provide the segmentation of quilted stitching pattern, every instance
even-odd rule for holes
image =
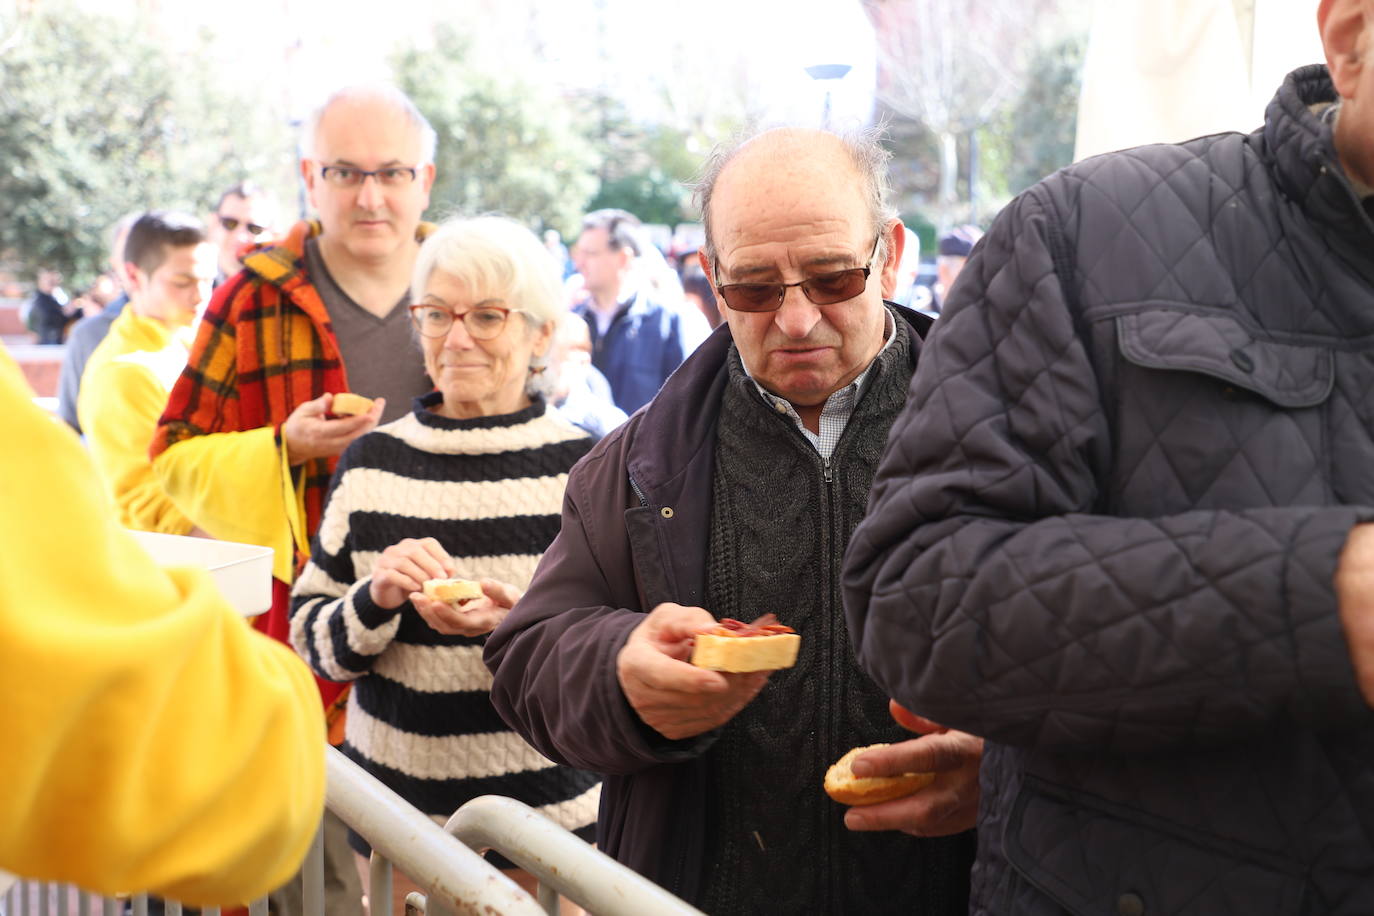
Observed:
[[[1328,133],[1305,106],[1331,94],[1321,69],[1291,75],[1260,134],[1214,137],[1100,157],[1058,174],[1013,202],[976,251],[922,355],[907,409],[894,426],[866,519],[850,543],[846,591],[849,621],[863,665],[892,696],[927,716],[989,737],[975,908],[988,913],[1100,912],[1126,890],[1137,891],[1161,913],[1367,913],[1374,893],[1374,718],[1355,688],[1330,581],[1349,526],[1374,519],[1374,232],[1341,178],[1332,168]],[[1082,794],[1063,811],[1037,802],[1039,785]],[[1027,818],[1009,826],[1008,811],[1023,802]]]

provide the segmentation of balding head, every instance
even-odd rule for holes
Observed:
[[[407,95],[396,87],[383,84],[361,84],[342,88],[331,95],[310,115],[304,126],[302,138],[305,158],[316,159],[321,123],[332,110],[340,117],[354,116],[359,111],[373,111],[379,106],[402,115],[418,134],[420,154],[418,162],[433,163],[436,149],[436,134],[432,126]]]
[[[793,404],[805,423],[812,429],[826,398],[858,377],[883,345],[887,316],[882,295],[893,288],[904,238],[900,219],[887,218],[881,167],[885,152],[821,130],[782,129],[766,132],[713,157],[699,186],[707,232],[701,266],[725,292],[716,296],[743,363],[757,383]]]
[[[702,213],[705,232],[704,251],[708,260],[715,261],[717,241],[714,236],[712,205],[717,185],[728,168],[747,153],[755,174],[769,175],[773,169],[819,163],[824,168],[848,168],[855,193],[867,208],[874,233],[897,215],[888,200],[890,189],[886,166],[891,154],[879,142],[880,130],[846,133],[800,128],[777,128],[763,131],[753,131],[715,149],[709,156],[695,185],[695,199]],[[805,189],[798,176],[787,183],[793,193]]]

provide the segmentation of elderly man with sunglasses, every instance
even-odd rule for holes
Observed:
[[[301,173],[319,220],[297,222],[282,239],[255,246],[243,256],[243,269],[217,288],[151,445],[155,470],[178,508],[199,527],[218,538],[274,547],[274,605],[256,624],[276,638],[286,641],[289,586],[319,524],[325,492],[338,457],[349,443],[381,422],[406,414],[414,397],[432,390],[420,360],[403,356],[416,353],[408,314],[410,273],[428,224],[421,222],[434,178],[435,132],[410,100],[394,87],[349,87],[333,94],[305,125]],[[334,873],[345,883],[326,905],[329,913],[359,913],[361,891],[345,841]],[[331,411],[333,394],[350,390],[376,399],[369,412],[336,418]],[[324,701],[333,709],[342,685],[320,682]],[[337,847],[335,822],[326,819],[326,856]]]
[[[493,701],[506,720],[553,760],[606,774],[597,843],[616,858],[710,913],[965,913],[981,743],[893,708],[853,659],[839,598],[839,569],[848,536],[860,519],[889,427],[902,405],[928,320],[884,301],[901,255],[904,229],[886,202],[886,154],[872,137],[788,129],[767,132],[712,157],[698,190],[707,227],[702,265],[713,278],[725,323],[689,357],[648,406],[607,437],[571,472],[560,534],[542,561],[528,591],[487,643],[486,659],[494,674]],[[689,664],[694,636],[722,618],[753,620],[771,611],[802,636],[796,666],[771,673],[725,674]],[[893,742],[862,757],[870,775],[936,770],[934,784],[904,798],[848,812],[821,792],[825,768],[852,747]]]

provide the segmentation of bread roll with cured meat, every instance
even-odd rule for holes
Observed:
[[[711,629],[696,635],[691,662],[696,666],[724,672],[736,673],[777,670],[795,665],[801,639],[791,628],[776,622],[777,618],[769,613],[753,624],[746,624],[730,618],[723,619]]]
[[[877,748],[889,746],[886,742],[851,749],[829,768],[824,778],[824,789],[831,798],[840,803],[851,806],[864,806],[891,800],[909,795],[930,784],[936,778],[934,773],[910,773],[888,777],[858,777],[853,774],[851,767],[853,760],[862,753]]]

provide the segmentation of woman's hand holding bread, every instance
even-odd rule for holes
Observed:
[[[421,539],[405,539],[386,548],[379,557],[373,571],[369,586],[370,597],[377,606],[387,609],[397,608],[409,600],[412,593],[421,591],[426,580],[450,577],[453,573],[453,561],[436,539],[429,537]]]
[[[443,598],[430,586],[408,596],[413,606],[430,627],[442,634],[474,637],[492,632],[524,593],[512,585],[492,579],[483,579],[476,583],[467,582],[468,587],[479,586],[477,597],[464,597],[470,592],[464,592],[457,598]]]

